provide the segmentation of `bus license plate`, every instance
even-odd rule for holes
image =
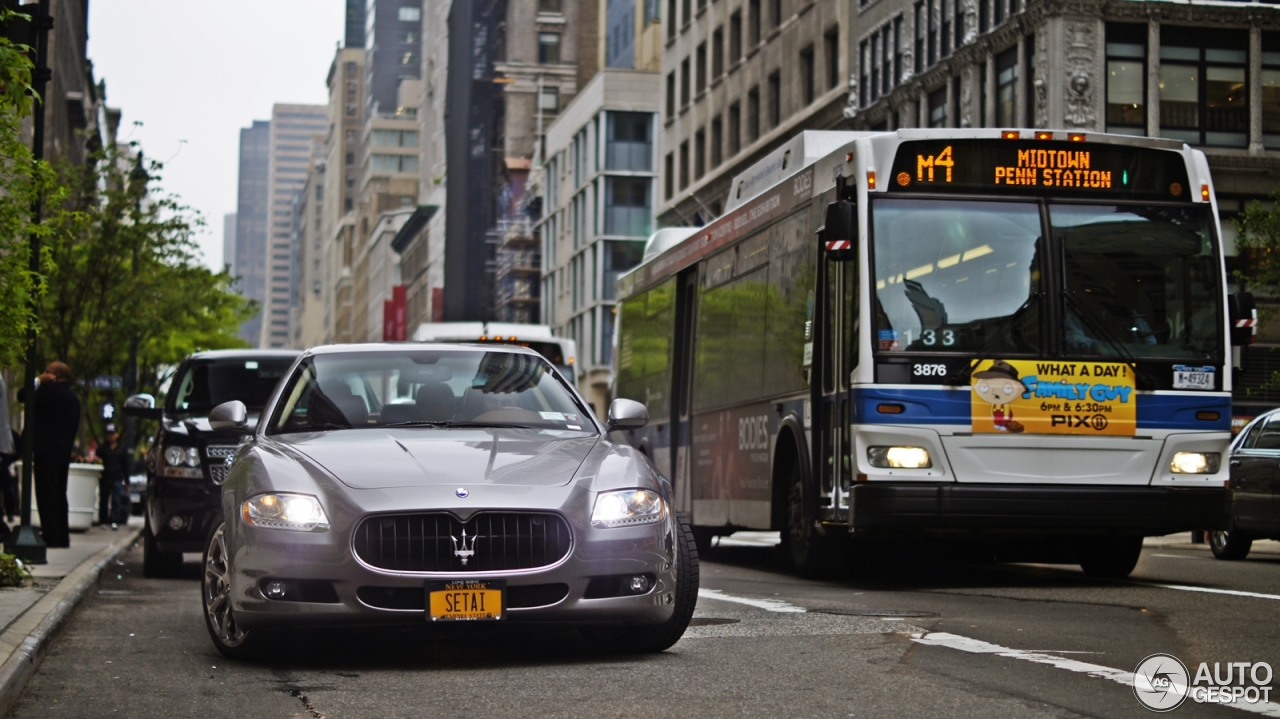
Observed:
[[[429,621],[480,621],[499,620],[503,618],[504,606],[505,582],[501,580],[460,580],[443,582],[428,582],[426,588]]]
[[[1173,389],[1213,390],[1215,385],[1215,368],[1211,366],[1207,367],[1194,367],[1174,365],[1174,374]]]

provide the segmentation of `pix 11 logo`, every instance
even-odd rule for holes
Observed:
[[[1271,666],[1265,662],[1244,662],[1214,663],[1211,671],[1207,662],[1200,663],[1193,678],[1182,661],[1169,654],[1154,654],[1144,659],[1137,667],[1133,675],[1133,692],[1143,706],[1155,712],[1166,712],[1178,708],[1188,697],[1198,703],[1231,704],[1269,702],[1273,672]]]

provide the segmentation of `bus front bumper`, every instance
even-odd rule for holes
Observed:
[[[1184,531],[1230,529],[1231,497],[1227,488],[1173,488],[1142,486],[1107,487],[1097,486],[987,485],[945,483],[858,483],[852,489],[851,530],[856,533],[903,532],[982,534],[1121,534],[1157,536]]]

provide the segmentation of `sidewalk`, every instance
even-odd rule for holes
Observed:
[[[70,548],[52,548],[47,550],[47,565],[31,565],[35,585],[19,588],[0,588],[0,716],[5,715],[19,696],[26,682],[37,668],[54,640],[96,583],[101,572],[138,537],[143,527],[142,517],[131,517],[129,524],[114,532],[109,526],[95,526],[84,532],[72,532]]]

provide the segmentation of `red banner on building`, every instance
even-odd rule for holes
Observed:
[[[394,313],[394,304],[392,300],[384,300],[384,306],[383,329],[383,341],[394,341],[395,337]]]
[[[395,341],[405,341],[407,338],[406,334],[407,330],[407,311],[406,288],[404,285],[398,285],[393,287],[392,294],[393,316],[393,337]]]
[[[440,287],[435,287],[431,289],[431,322],[436,323],[443,322],[444,311],[444,288]]]

